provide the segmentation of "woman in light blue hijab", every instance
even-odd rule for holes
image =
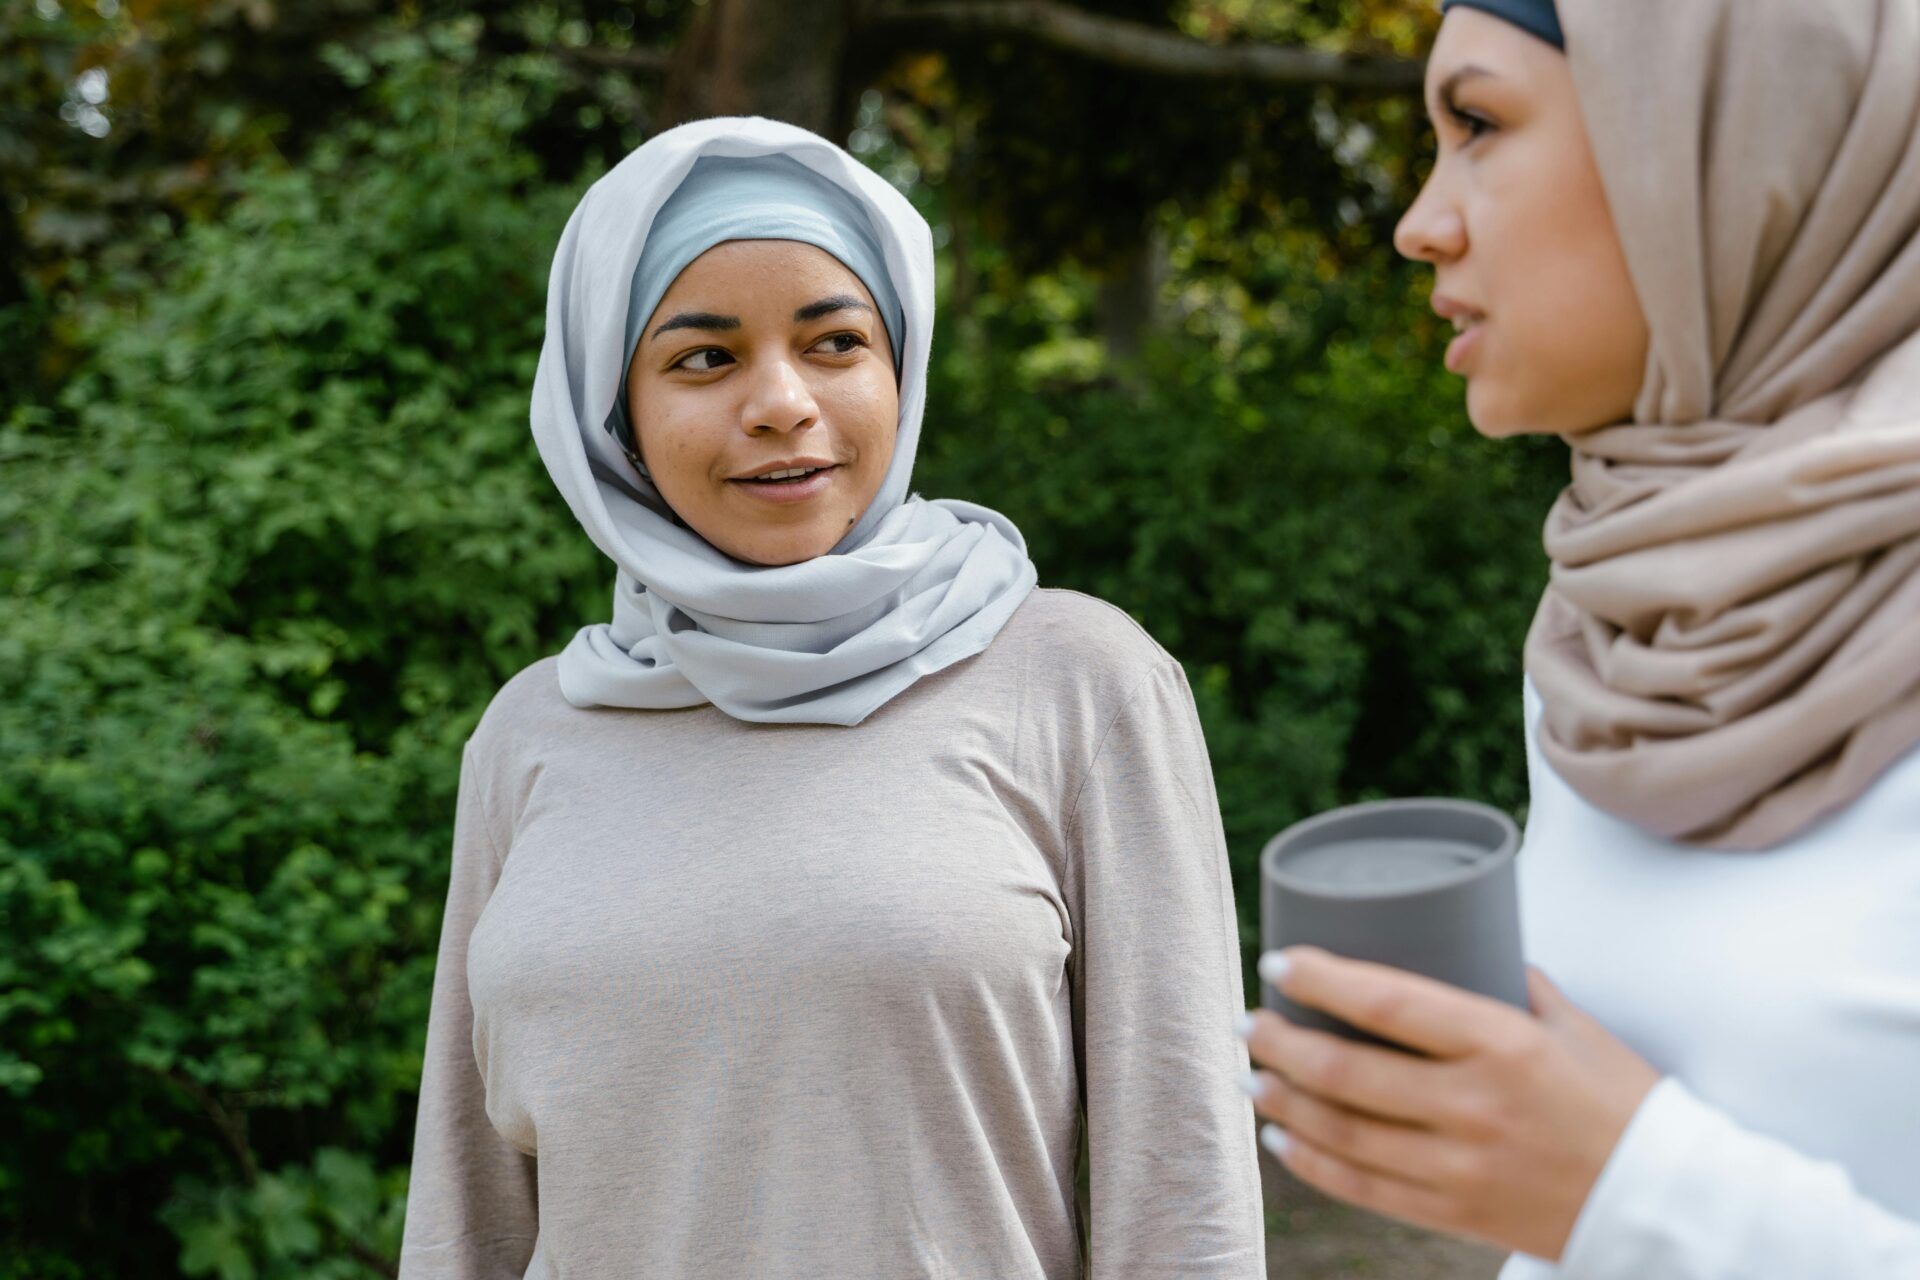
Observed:
[[[652,139],[587,192],[557,247],[531,423],[547,469],[590,537],[617,565],[613,616],[507,682],[468,741],[423,1081],[401,1277],[990,1277],[1001,1280],[1264,1277],[1263,1232],[1252,1118],[1234,1082],[1246,1056],[1229,1029],[1241,999],[1236,917],[1207,754],[1182,669],[1125,615],[1084,595],[1039,589],[1017,527],[983,506],[910,494],[933,319],[931,233],[906,199],[836,146],[785,124],[707,120]]]
[[[855,724],[915,680],[985,648],[1037,579],[1018,530],[1001,515],[970,503],[922,500],[908,493],[924,400],[932,311],[931,233],[903,196],[835,147],[740,155],[723,145],[705,148],[688,138],[644,168],[617,168],[582,202],[555,256],[547,342],[535,387],[532,426],[549,470],[588,532],[617,565],[613,622],[585,628],[561,657],[561,687],[577,705],[670,708],[712,702],[744,720]],[[632,369],[643,323],[688,265],[719,244],[749,240],[813,245],[851,271],[878,307],[899,400],[890,457],[867,453],[868,474],[830,477],[843,489],[853,480],[864,513],[829,540],[811,539],[790,564],[754,565],[721,549],[727,537],[698,529],[696,510],[674,511],[661,493],[609,376]]]

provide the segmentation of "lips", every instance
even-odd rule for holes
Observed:
[[[828,468],[836,465],[832,459],[814,455],[800,455],[782,459],[770,459],[754,466],[748,470],[730,478],[734,480],[765,480],[786,475],[792,472],[803,472]]]
[[[776,470],[749,477],[741,478],[754,483],[777,484],[796,483],[826,468],[814,466],[804,466]]]
[[[1445,359],[1446,369],[1458,375],[1468,374],[1474,355],[1481,343],[1487,316],[1479,309],[1445,294],[1435,293],[1432,300],[1433,309],[1437,315],[1452,322],[1457,335],[1447,348]]]
[[[761,466],[748,475],[731,479],[729,483],[739,490],[761,500],[776,503],[791,503],[803,501],[828,489],[840,465],[820,460],[798,460]]]
[[[1482,326],[1476,323],[1462,330],[1447,347],[1444,359],[1445,366],[1450,373],[1466,377],[1470,372],[1473,358],[1481,344]]]

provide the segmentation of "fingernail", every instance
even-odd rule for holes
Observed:
[[[1255,1023],[1251,1012],[1243,1010],[1236,1015],[1234,1021],[1234,1032],[1237,1037],[1243,1040],[1247,1039],[1254,1028]]]
[[[1259,1133],[1259,1141],[1266,1150],[1277,1158],[1284,1158],[1291,1145],[1290,1137],[1277,1125],[1269,1123],[1262,1126]]]
[[[1290,968],[1290,960],[1281,951],[1269,951],[1262,955],[1257,964],[1257,971],[1264,982],[1277,987],[1283,982]]]
[[[1249,1097],[1257,1101],[1264,1094],[1265,1088],[1264,1081],[1258,1073],[1252,1070],[1243,1070],[1237,1074],[1237,1082],[1241,1090]]]

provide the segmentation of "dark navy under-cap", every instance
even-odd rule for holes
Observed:
[[[1565,39],[1558,18],[1554,0],[1443,0],[1442,12],[1457,6],[1475,8],[1501,18],[1564,51]]]

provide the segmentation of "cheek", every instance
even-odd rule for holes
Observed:
[[[879,361],[837,380],[826,399],[832,400],[833,420],[846,441],[856,447],[859,457],[857,472],[869,496],[877,489],[890,464],[898,433],[899,401],[891,370]]]
[[[1514,183],[1509,188],[1482,187],[1467,210],[1475,288],[1490,317],[1478,364],[1466,386],[1467,409],[1474,426],[1484,435],[1502,437],[1545,428],[1538,423],[1540,402],[1549,398],[1560,377],[1550,368],[1560,343],[1555,331],[1565,323],[1552,291],[1541,288],[1543,269],[1558,269],[1549,244],[1543,243],[1542,226],[1522,203],[1530,193],[1525,184]]]
[[[654,388],[634,414],[642,457],[657,486],[671,502],[675,492],[686,493],[702,482],[713,469],[719,445],[718,433],[711,430],[712,414],[674,389],[661,394]]]
[[[1491,436],[1538,430],[1566,434],[1629,417],[1643,376],[1646,348],[1645,325],[1597,178],[1543,164],[1528,183],[1486,209],[1475,242],[1481,254],[1492,324],[1484,377],[1469,387],[1469,407],[1477,427]]]

